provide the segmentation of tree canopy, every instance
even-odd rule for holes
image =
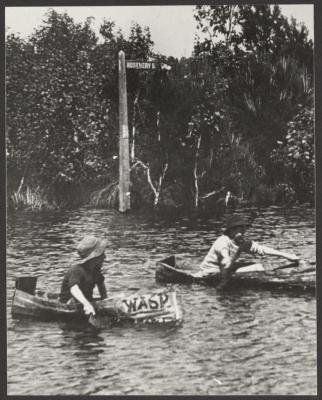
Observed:
[[[313,148],[312,73],[313,45],[304,26],[298,26],[295,20],[288,21],[281,13],[278,6],[197,6],[195,13],[200,33],[192,56],[180,60],[155,53],[149,28],[133,23],[127,39],[113,21],[105,20],[100,28],[101,41],[93,31],[91,17],[83,23],[76,23],[66,14],[50,10],[42,23],[27,40],[11,34],[6,37],[6,85],[8,190],[12,192],[23,192],[28,188],[41,188],[43,194],[59,204],[67,195],[77,204],[79,188],[92,190],[116,183],[118,178],[118,52],[123,49],[128,59],[155,60],[171,65],[171,70],[142,71],[127,70],[127,79],[131,156],[132,191],[136,193],[138,204],[167,205],[184,208],[214,206],[227,191],[244,201],[264,198],[257,189],[274,192],[282,177],[286,186],[291,187],[295,194],[294,198],[304,201],[312,196],[314,158],[309,148]],[[302,176],[300,180],[290,172],[294,161]],[[284,172],[277,178],[274,172],[281,163],[285,161]],[[305,147],[299,145],[309,125]]]

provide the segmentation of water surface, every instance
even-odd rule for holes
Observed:
[[[64,273],[74,256],[77,243],[85,234],[104,236],[108,241],[105,270],[108,293],[130,292],[138,288],[150,291],[161,286],[154,279],[155,261],[171,254],[179,254],[197,262],[203,257],[220,231],[222,224],[220,220],[180,218],[168,220],[140,215],[121,215],[115,211],[83,209],[59,213],[23,214],[8,217],[7,250],[8,347],[7,351],[8,395],[154,395],[203,395],[207,394],[255,395],[317,395],[316,348],[316,301],[312,295],[306,294],[245,290],[226,293],[198,285],[177,287],[177,296],[184,313],[184,324],[179,328],[155,327],[113,327],[97,333],[66,324],[11,319],[10,311],[15,277],[21,275],[39,275],[38,288],[57,292]],[[298,254],[304,259],[315,260],[315,234],[314,209],[290,208],[246,209],[240,213],[255,219],[248,236],[269,246]]]

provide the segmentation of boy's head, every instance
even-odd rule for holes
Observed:
[[[80,258],[78,262],[82,264],[86,264],[90,261],[91,265],[101,265],[105,257],[104,253],[107,243],[106,241],[97,238],[93,236],[85,236],[80,242],[77,247],[77,251]]]

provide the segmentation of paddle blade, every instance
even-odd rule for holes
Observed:
[[[91,326],[97,330],[100,330],[101,328],[101,324],[99,320],[100,319],[96,319],[98,318],[92,314],[90,314],[88,321],[88,322]]]
[[[251,265],[250,265],[243,267],[242,267],[235,272],[238,274],[248,272],[260,272],[265,271],[265,269],[261,263],[256,263]]]

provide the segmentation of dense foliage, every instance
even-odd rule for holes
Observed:
[[[301,111],[291,120],[287,123],[288,129],[287,134],[283,141],[278,142],[279,147],[272,152],[272,158],[274,162],[276,170],[276,178],[283,182],[289,182],[289,186],[301,201],[314,196],[314,168],[315,164],[314,145],[314,113],[312,107],[308,106],[301,109]]]
[[[312,89],[313,42],[307,38],[307,28],[303,25],[299,26],[293,18],[290,22],[282,15],[278,6],[225,5],[220,6],[197,6],[196,17],[201,32],[195,46],[195,55],[209,56],[220,71],[227,82],[227,96],[225,100],[226,118],[229,122],[229,128],[235,137],[240,137],[241,143],[247,143],[248,148],[253,154],[253,160],[257,165],[257,177],[255,165],[250,170],[241,174],[249,184],[247,198],[251,197],[261,201],[265,192],[269,200],[274,202],[278,197],[282,187],[289,193],[291,186],[293,191],[292,200],[313,200],[312,190],[308,192],[303,181],[299,178],[296,185],[294,174],[292,181],[287,171],[289,162],[278,162],[278,167],[285,180],[282,184],[275,174],[277,158],[272,156],[279,147],[279,142],[284,141],[288,132],[288,123],[306,106],[313,114]],[[243,195],[248,185],[244,182],[239,191],[234,190],[239,196]],[[313,176],[308,172],[311,187]],[[239,152],[243,148],[239,145]],[[312,144],[312,154],[314,149]]]
[[[312,82],[313,45],[304,26],[299,28],[293,19],[290,24],[281,14],[277,6],[198,6],[195,11],[201,33],[192,56],[179,60],[154,54],[150,30],[134,23],[127,40],[112,21],[104,21],[100,29],[102,41],[94,34],[89,17],[83,24],[77,24],[67,15],[51,10],[39,28],[26,40],[12,34],[6,38],[7,144],[8,191],[16,205],[31,202],[35,207],[76,205],[88,199],[91,191],[98,189],[91,198],[96,205],[116,204],[118,171],[118,52],[123,49],[128,59],[157,60],[162,65],[171,65],[171,70],[161,68],[155,71],[127,70],[129,123],[131,144],[131,173],[133,205],[211,208],[226,204],[224,198],[252,202],[288,200],[287,196],[276,196],[282,191],[292,194],[292,200],[312,201],[314,178]]]

